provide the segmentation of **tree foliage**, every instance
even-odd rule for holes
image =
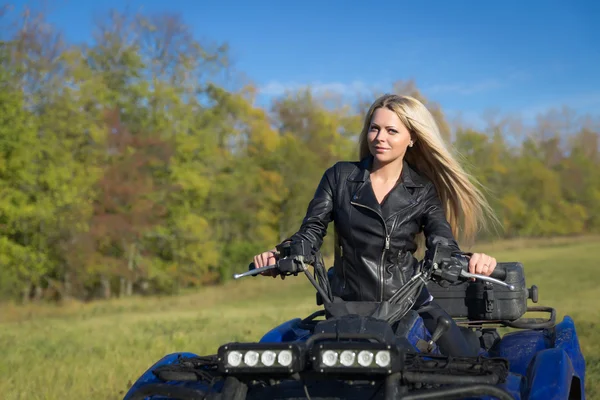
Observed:
[[[219,81],[228,71],[228,46],[197,41],[177,15],[127,15],[113,12],[96,29],[93,45],[66,44],[42,17],[29,17],[0,48],[0,297],[21,299],[106,298],[143,293],[173,293],[180,289],[221,282],[246,265],[254,254],[270,248],[297,230],[323,171],[339,160],[357,160],[357,138],[366,104],[362,98],[353,105],[317,97],[309,90],[299,90],[274,99],[267,109],[255,105],[256,88],[250,84],[234,90]],[[482,232],[480,238],[498,237],[568,235],[600,231],[600,133],[588,124],[578,124],[568,108],[541,115],[531,134],[518,140],[510,124],[490,124],[489,129],[479,131],[461,126],[451,127],[440,105],[428,100],[412,80],[398,80],[389,91],[418,97],[431,109],[443,135],[472,174],[487,188],[486,194],[503,224],[501,232]],[[322,251],[330,254],[332,237],[328,234]]]

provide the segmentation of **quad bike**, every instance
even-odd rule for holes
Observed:
[[[138,378],[123,400],[162,399],[200,400],[291,399],[481,399],[522,400],[584,399],[585,364],[572,318],[566,316],[556,325],[556,311],[549,307],[527,306],[528,299],[537,304],[539,291],[536,286],[526,287],[522,263],[499,262],[491,277],[468,273],[468,253],[455,252],[443,245],[438,245],[429,261],[420,262],[415,275],[387,301],[377,303],[344,301],[332,294],[328,273],[319,254],[310,251],[303,241],[279,245],[277,264],[256,269],[252,263],[249,270],[233,277],[253,276],[274,268],[282,275],[305,274],[317,291],[317,303],[322,309],[303,319],[292,319],[268,331],[259,342],[227,343],[220,346],[215,354],[202,356],[187,352],[166,355]],[[424,286],[457,323],[477,355],[472,357],[454,357],[441,354],[436,342],[449,328],[450,320],[441,316],[433,333],[425,328],[422,318],[413,307]],[[549,318],[524,318],[527,312],[545,312]],[[499,329],[515,329],[501,336]],[[307,268],[313,266],[314,274]]]

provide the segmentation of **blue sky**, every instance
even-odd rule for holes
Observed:
[[[235,66],[258,85],[264,98],[280,94],[283,89],[310,84],[317,89],[332,89],[349,94],[372,87],[384,90],[395,80],[412,78],[427,97],[440,103],[449,115],[463,114],[465,119],[475,121],[485,110],[494,109],[504,112],[517,112],[530,121],[536,113],[567,104],[579,113],[600,113],[600,1],[509,0],[499,1],[378,1],[369,6],[365,0],[306,0],[302,1],[250,0],[246,1],[216,0],[116,0],[94,1],[55,0],[49,19],[63,29],[70,41],[90,41],[94,15],[112,7],[176,12],[180,12],[198,37],[229,43]],[[17,5],[30,3],[17,0]]]

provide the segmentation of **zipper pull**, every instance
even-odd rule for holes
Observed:
[[[385,249],[388,250],[390,246],[390,237],[388,236],[386,236],[385,245]]]

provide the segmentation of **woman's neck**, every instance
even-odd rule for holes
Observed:
[[[391,162],[384,164],[379,163],[375,158],[373,161],[371,173],[371,176],[379,181],[387,182],[394,181],[394,182],[398,181],[401,175],[403,167],[403,159],[401,158]]]

